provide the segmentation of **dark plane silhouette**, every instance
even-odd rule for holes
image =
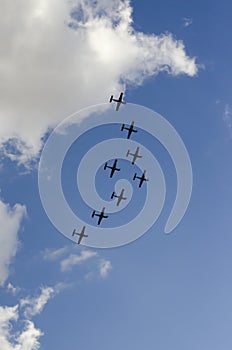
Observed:
[[[139,187],[141,187],[144,181],[148,181],[149,180],[145,177],[146,171],[145,169],[143,173],[141,176],[137,176],[137,175],[135,172],[133,179],[133,180],[138,179],[140,180]]]
[[[96,212],[96,210],[93,210],[92,214],[92,218],[95,216],[99,217],[98,221],[98,225],[100,225],[103,218],[108,218],[108,216],[104,214],[105,210],[105,208],[104,206],[101,212],[100,211],[98,215]]]
[[[121,131],[125,130],[129,130],[128,131],[127,139],[130,139],[132,133],[134,132],[135,133],[139,131],[135,129],[134,128],[134,121],[132,121],[129,127],[125,126],[125,124],[122,124]]]
[[[111,169],[110,178],[112,178],[113,174],[114,176],[115,171],[120,171],[119,167],[118,169],[117,166],[117,159],[115,159],[113,165],[114,166],[109,166],[107,162],[106,162],[104,166],[104,170],[108,169],[107,168]]]
[[[118,99],[114,99],[112,94],[109,101],[111,103],[112,101],[117,102],[116,109],[116,111],[118,111],[121,104],[125,104],[127,103],[122,100],[123,96],[123,92],[121,92],[119,97]]]

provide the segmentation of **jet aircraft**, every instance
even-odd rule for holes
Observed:
[[[109,102],[111,103],[112,101],[117,102],[116,109],[116,111],[118,111],[121,104],[125,104],[127,103],[123,101],[123,92],[121,92],[119,97],[118,99],[114,99],[112,94]]]
[[[110,178],[112,178],[115,172],[115,171],[119,171],[122,169],[118,168],[117,167],[117,159],[115,159],[113,165],[114,166],[109,166],[107,162],[106,162],[104,166],[104,170],[108,169],[107,168],[111,169]]]
[[[128,130],[127,140],[128,138],[129,140],[131,135],[134,131],[135,133],[139,131],[135,129],[134,128],[134,121],[132,121],[129,127],[125,126],[125,124],[122,124],[121,131],[126,130]]]
[[[138,146],[135,152],[136,153],[131,153],[129,149],[127,152],[126,157],[130,156],[129,155],[133,156],[132,164],[134,165],[137,158],[142,158],[141,154],[140,156],[139,153],[139,149],[140,149]]]
[[[104,206],[101,212],[100,211],[98,215],[96,212],[96,210],[93,210],[92,214],[92,218],[95,216],[99,217],[98,222],[97,224],[100,225],[103,218],[108,218],[107,214],[106,216],[105,213],[105,208]]]
[[[133,180],[138,179],[140,180],[139,187],[141,187],[144,181],[148,181],[149,180],[145,177],[146,171],[145,169],[143,173],[141,176],[137,176],[137,173],[134,174]]]
[[[123,198],[124,190],[125,189],[122,189],[120,194],[118,195],[114,192],[112,193],[111,198],[112,200],[115,196],[115,198],[118,198],[116,205],[119,206],[119,204],[120,204],[122,200],[126,200],[128,198],[124,197]]]
[[[85,232],[86,226],[83,226],[82,231],[80,233],[76,232],[76,231],[74,228],[72,235],[73,237],[75,234],[79,236],[78,243],[76,244],[80,244],[83,238],[84,237],[88,237],[88,235],[85,235]]]

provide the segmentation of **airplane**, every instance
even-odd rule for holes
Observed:
[[[109,101],[111,103],[112,101],[117,102],[116,109],[116,111],[118,111],[121,104],[125,104],[127,103],[122,100],[123,96],[123,92],[121,92],[119,97],[118,99],[114,99],[112,94]]]
[[[110,178],[112,178],[112,175],[113,177],[115,171],[119,171],[122,169],[117,168],[117,159],[115,159],[113,165],[114,166],[108,166],[107,161],[104,166],[104,170],[107,170],[105,169],[109,168],[111,169]]]
[[[124,190],[125,189],[122,189],[120,194],[118,195],[117,196],[115,192],[112,193],[111,198],[112,200],[115,196],[115,198],[118,198],[116,205],[119,206],[119,205],[121,201],[121,200],[125,200],[128,198],[124,197],[123,198]]]
[[[138,146],[134,154],[130,152],[130,150],[127,151],[126,157],[130,156],[129,155],[133,156],[132,164],[134,165],[137,158],[142,158],[141,154],[140,156],[139,153],[139,149],[140,149]]]
[[[132,121],[129,127],[126,127],[125,124],[122,124],[121,131],[125,130],[129,130],[128,131],[127,139],[130,139],[130,137],[133,131],[134,132],[138,132],[138,130],[134,129],[134,121]]]
[[[137,177],[137,179],[140,179],[139,187],[141,187],[144,181],[148,181],[149,180],[145,178],[146,171],[145,169],[141,177],[139,175],[138,177],[136,173],[135,172],[133,179],[134,181]]]
[[[105,208],[104,206],[102,210],[99,214],[96,214],[96,210],[93,210],[92,215],[92,219],[94,216],[98,216],[99,218],[98,220],[98,224],[99,226],[103,218],[108,218],[107,214],[106,216],[105,214],[104,216]]]
[[[78,240],[78,243],[76,244],[80,244],[83,237],[87,237],[89,236],[84,234],[85,232],[86,226],[83,226],[82,231],[80,233],[76,232],[76,231],[74,228],[72,235],[73,237],[75,234],[80,236]]]

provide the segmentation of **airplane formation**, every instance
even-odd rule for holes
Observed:
[[[105,214],[105,207],[103,207],[101,211],[93,210],[91,218],[98,217],[97,225],[101,224],[102,220],[108,218],[108,215]],[[121,169],[117,167],[118,159],[115,159],[112,165],[108,165],[108,162],[105,163],[103,168],[104,170],[111,169],[109,177],[112,178],[117,170],[118,173]],[[134,121],[129,125],[122,124],[121,131],[127,130],[127,139],[130,139],[131,135],[138,132],[138,130],[134,128]],[[132,156],[131,164],[134,165],[137,159],[141,158],[143,157],[139,153],[140,148],[138,146],[133,154],[129,149],[126,154],[126,157]],[[120,194],[112,193],[110,199],[117,198],[116,205],[119,206],[122,200],[128,200],[124,195],[125,189],[122,189]],[[132,179],[134,180],[139,179],[139,188],[141,188],[142,184],[149,180],[146,177],[146,170],[144,170],[140,177],[135,173]],[[83,238],[89,236],[85,234],[86,226],[83,226],[81,232],[77,232],[75,228],[72,233],[72,237],[78,234],[79,238],[77,244],[80,244]],[[111,103],[112,101],[117,102],[116,107],[116,111],[118,111],[121,104],[127,104],[123,100],[123,92],[121,92],[118,99],[114,99],[112,94],[109,101]]]

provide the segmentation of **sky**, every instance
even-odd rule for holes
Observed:
[[[232,4],[228,1],[197,1],[165,0],[145,1],[101,0],[97,2],[89,0],[27,1],[0,0],[0,151],[0,350],[27,350],[122,349],[211,349],[231,349],[232,343],[231,329],[232,319],[231,237],[232,177],[231,153],[232,137],[232,101],[231,92],[232,70],[232,49],[230,43]],[[168,235],[163,232],[175,199],[177,180],[174,167],[167,152],[157,140],[142,132],[137,140],[154,154],[164,173],[167,189],[164,206],[155,224],[136,241],[114,248],[104,249],[78,245],[57,230],[44,210],[38,187],[38,170],[41,153],[50,134],[69,115],[87,107],[108,102],[111,94],[118,95],[121,91],[125,92],[125,99],[128,105],[120,107],[119,119],[132,103],[160,114],[174,127],[183,140],[192,164],[193,181],[192,196],[187,210],[178,226]],[[81,159],[94,144],[112,137],[125,138],[123,133],[105,124],[83,135],[67,154],[62,171],[62,183],[67,200],[75,213],[97,230],[97,226],[91,218],[91,209],[82,202],[76,186],[76,170]],[[146,198],[146,192],[155,181],[152,176],[139,193],[135,181],[130,181],[135,194],[120,223],[137,216]],[[101,163],[96,178],[96,189],[105,201],[113,187]],[[119,176],[131,179],[129,160],[122,159],[120,164],[126,170]],[[77,115],[76,131],[91,121],[87,112],[83,120]],[[61,222],[66,222],[59,210],[59,203],[53,203]],[[61,147],[59,143],[53,159],[58,159]],[[117,214],[113,214],[112,225],[117,226]],[[115,106],[107,104],[112,112]],[[110,226],[109,221],[102,225]]]

